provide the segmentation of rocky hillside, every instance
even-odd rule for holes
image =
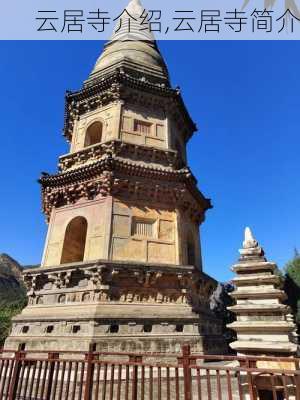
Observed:
[[[6,254],[0,254],[0,306],[10,304],[18,303],[24,299],[25,295],[25,289],[23,285],[21,277],[22,269],[19,263],[12,258]]]
[[[6,254],[0,254],[0,348],[3,346],[5,339],[8,335],[10,330],[12,317],[20,313],[22,309],[26,304],[26,292],[21,278],[22,268],[19,263]]]

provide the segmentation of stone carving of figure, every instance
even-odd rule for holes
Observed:
[[[83,302],[87,302],[91,300],[91,297],[89,292],[87,292],[82,295],[82,300]]]
[[[126,301],[128,302],[132,302],[133,300],[133,293],[129,292],[126,297]]]
[[[162,303],[163,301],[163,296],[160,292],[159,294],[158,292],[156,300],[158,303]]]
[[[67,299],[68,302],[75,302],[76,300],[76,294],[74,293],[70,293]]]
[[[102,291],[100,291],[99,294],[99,299],[100,301],[104,301],[105,299],[105,293]]]
[[[126,301],[126,297],[125,293],[122,293],[121,297],[120,295],[120,300],[121,302],[125,302]]]
[[[62,294],[58,296],[58,303],[65,303],[66,299],[66,298],[65,294]]]

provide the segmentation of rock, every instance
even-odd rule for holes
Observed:
[[[25,297],[25,290],[22,279],[22,271],[23,269],[19,263],[8,255],[6,254],[0,254],[0,305],[9,305],[24,299]]]

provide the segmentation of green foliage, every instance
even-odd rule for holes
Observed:
[[[20,313],[22,309],[26,306],[26,298],[24,297],[12,303],[8,304],[2,304],[0,310],[0,347],[3,345],[5,340],[9,333],[11,326],[11,321],[14,316]]]
[[[286,267],[285,268],[286,273],[300,288],[300,257],[299,255],[295,255],[294,259],[287,263]]]
[[[18,262],[8,255],[4,253],[0,254],[0,347],[3,345],[4,341],[8,335],[11,327],[11,323],[12,319],[15,315],[19,314],[26,304],[26,290],[21,278],[22,272],[22,267]]]
[[[296,250],[295,252],[294,258],[286,264],[285,269],[285,281],[284,288],[286,293],[288,297],[287,304],[291,307],[293,312],[296,317],[297,324],[300,324],[300,255]]]

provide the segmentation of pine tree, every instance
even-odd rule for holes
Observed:
[[[297,249],[295,249],[294,258],[286,264],[285,269],[285,280],[284,289],[287,294],[288,298],[287,303],[291,308],[295,316],[296,321],[299,328],[300,324],[300,257],[299,253]]]

